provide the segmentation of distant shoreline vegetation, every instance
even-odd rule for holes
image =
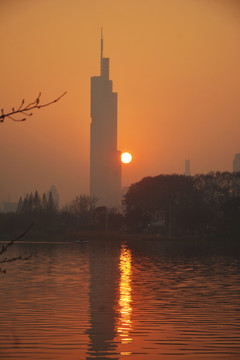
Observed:
[[[187,238],[191,239],[202,238],[213,238],[238,237],[240,233],[240,173],[221,172],[211,173],[192,176],[178,175],[160,175],[153,177],[146,177],[130,186],[123,199],[123,211],[97,206],[97,201],[84,194],[79,195],[60,211],[50,196],[46,198],[45,194],[41,197],[37,191],[19,200],[17,213],[0,213],[0,228],[1,240],[8,239],[13,235],[23,231],[33,221],[34,225],[26,240],[53,238],[72,241],[78,240],[81,236],[91,239],[95,237],[106,239],[134,238],[155,239]]]
[[[199,236],[208,237],[213,236],[220,237],[240,235],[240,172],[235,173],[225,172],[211,172],[211,173],[192,176],[178,175],[161,175],[153,177],[145,177],[141,181],[131,185],[125,196],[124,200],[126,223],[127,227],[136,231],[157,232],[163,235],[176,236]]]

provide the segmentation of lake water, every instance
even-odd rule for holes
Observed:
[[[57,244],[22,243],[12,246],[11,255],[25,255],[32,253],[31,259],[11,263],[5,266],[7,274],[0,274],[1,287],[0,292],[0,359],[62,359],[79,360],[83,359],[176,360],[212,360],[240,360],[240,270],[239,247],[227,244],[223,246],[213,241],[204,244],[167,241],[135,241],[130,244],[107,241],[92,241],[86,244],[65,243]]]

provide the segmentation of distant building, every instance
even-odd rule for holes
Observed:
[[[60,198],[59,194],[55,185],[52,185],[47,194],[47,197],[49,197],[51,191],[52,195],[52,197],[55,204],[57,208],[59,208]]]
[[[91,114],[90,137],[90,196],[98,199],[98,205],[110,207],[119,207],[121,203],[121,152],[117,150],[117,93],[112,91],[112,82],[109,78],[109,58],[103,58],[103,37],[101,37],[100,76],[95,76],[91,77]]]
[[[12,202],[10,199],[10,195],[8,195],[8,200],[6,201],[0,201],[0,212],[3,213],[15,213],[17,211],[18,203],[16,202]]]
[[[3,212],[6,213],[15,213],[17,211],[18,203],[16,202],[4,202],[3,205]]]
[[[191,175],[190,170],[190,160],[185,160],[185,173],[183,173],[187,176],[190,176]]]
[[[236,153],[233,161],[233,172],[240,172],[240,153],[237,154]]]

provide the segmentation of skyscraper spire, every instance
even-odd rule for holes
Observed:
[[[101,26],[101,54],[100,69],[100,74],[102,77],[103,73],[103,29]]]
[[[113,88],[112,80],[109,79],[109,58],[103,57],[103,30],[101,27],[101,51],[100,55],[101,71],[100,75],[91,77],[91,114],[90,137],[90,193],[91,197],[99,199],[98,206],[116,207],[120,207],[121,203],[121,153],[117,148],[117,93],[113,92]]]

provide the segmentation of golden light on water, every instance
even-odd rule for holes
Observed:
[[[122,344],[127,344],[132,342],[132,338],[131,338],[129,333],[132,328],[132,324],[131,317],[132,309],[131,304],[132,300],[131,291],[132,293],[131,282],[132,271],[131,268],[131,253],[130,249],[128,249],[123,245],[121,250],[120,261],[120,273],[121,271],[120,279],[120,283],[119,285],[120,289],[119,308],[120,316],[118,330],[119,336],[120,334]]]

